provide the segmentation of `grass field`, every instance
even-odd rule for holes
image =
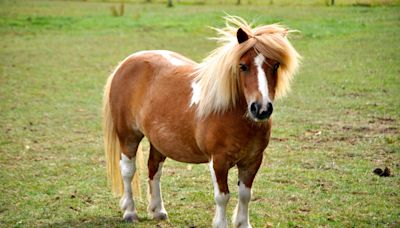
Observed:
[[[301,69],[294,82],[292,91],[288,97],[275,103],[272,139],[262,166],[255,181],[250,212],[253,227],[272,225],[278,227],[400,227],[400,10],[399,6],[354,7],[350,6],[329,7],[310,5],[246,5],[179,5],[171,9],[159,4],[125,4],[125,16],[112,18],[110,7],[116,4],[97,2],[39,1],[0,0],[0,226],[131,226],[121,221],[122,214],[118,207],[118,199],[111,195],[105,174],[100,115],[102,91],[106,78],[119,61],[132,52],[145,49],[167,49],[179,52],[199,61],[215,47],[215,43],[205,38],[215,35],[207,26],[221,26],[224,12],[241,16],[258,24],[280,22],[302,32],[292,37],[293,44],[304,57]],[[170,217],[169,221],[157,222],[147,219],[145,196],[137,205],[142,222],[135,227],[210,227],[214,206],[211,181],[207,165],[189,165],[167,160],[162,181],[165,205]],[[230,217],[237,201],[236,176],[237,171],[233,169],[230,176],[231,198],[228,211]],[[372,173],[377,167],[390,167],[392,177],[380,177]],[[145,170],[141,187],[145,190]]]

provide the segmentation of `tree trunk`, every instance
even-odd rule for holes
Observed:
[[[237,0],[237,5],[240,5],[241,4],[241,0]]]
[[[173,7],[173,3],[172,0],[168,0],[167,7]]]
[[[334,5],[335,4],[335,0],[331,0],[331,5]]]
[[[122,1],[120,5],[120,11],[119,16],[123,16],[124,14],[124,1]]]

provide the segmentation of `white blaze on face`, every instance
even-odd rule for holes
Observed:
[[[271,102],[269,96],[268,84],[267,79],[265,72],[262,67],[263,64],[265,60],[265,58],[262,54],[258,54],[254,61],[257,68],[258,88],[262,96],[262,104],[261,111],[264,111],[266,108],[268,103]]]

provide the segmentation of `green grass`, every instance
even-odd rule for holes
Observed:
[[[0,205],[0,226],[130,226],[121,221],[122,214],[118,207],[118,199],[112,196],[107,185],[100,121],[102,89],[107,77],[117,63],[134,51],[146,49],[165,49],[174,50],[199,61],[217,45],[205,38],[215,35],[207,26],[222,26],[224,12],[253,20],[258,24],[280,22],[302,32],[292,37],[293,44],[304,57],[301,69],[295,80],[290,95],[275,104],[272,139],[265,158],[254,185],[250,214],[253,227],[264,227],[267,223],[279,227],[313,227],[317,226],[352,227],[396,227],[400,225],[400,121],[400,8],[396,6],[359,7],[343,6],[339,7],[247,4],[239,7],[232,5],[178,5],[170,10],[159,4],[126,4],[124,17],[112,17],[110,7],[114,3],[53,1],[22,1],[0,0],[0,7]],[[138,203],[139,216],[144,220],[136,227],[183,227],[188,226],[209,227],[213,214],[214,206],[210,176],[206,165],[189,165],[167,160],[162,181],[165,204],[170,216],[169,222],[155,222],[147,219],[145,198]],[[236,176],[237,171],[232,169],[230,177],[231,197],[228,212],[229,217],[237,201]],[[372,174],[374,168],[388,166],[392,171],[393,177],[383,178]]]

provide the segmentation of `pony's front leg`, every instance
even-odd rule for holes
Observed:
[[[151,145],[148,163],[149,179],[149,192],[150,198],[148,207],[148,211],[151,217],[158,220],[164,220],[168,219],[168,215],[164,207],[162,196],[160,183],[160,179],[162,174],[162,170],[163,162],[165,161],[166,157],[159,152]]]
[[[122,153],[121,156],[120,165],[121,175],[123,180],[124,190],[124,194],[122,198],[121,197],[120,206],[123,211],[124,211],[123,218],[125,221],[134,222],[138,221],[138,217],[136,212],[135,205],[132,195],[132,192],[131,183],[136,170],[135,159],[137,157],[132,157],[130,160],[129,157]]]
[[[212,224],[214,228],[224,228],[228,227],[227,223],[226,212],[226,207],[230,197],[227,180],[229,168],[231,168],[226,164],[225,159],[213,158],[210,163],[210,170],[214,188],[214,197],[216,205],[216,209]]]
[[[238,185],[239,185],[238,197],[239,199],[234,212],[232,220],[234,228],[251,228],[251,225],[249,221],[249,203],[251,199],[251,189],[253,181],[262,161],[262,154],[259,158],[249,164],[248,162],[244,165],[238,164],[239,176],[239,181]]]

